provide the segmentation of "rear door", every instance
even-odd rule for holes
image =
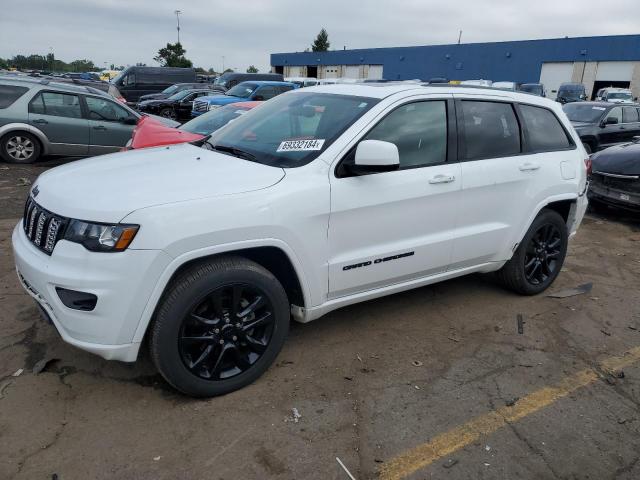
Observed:
[[[29,104],[28,120],[30,124],[39,129],[46,135],[51,145],[50,153],[62,155],[84,155],[88,154],[89,134],[89,125],[87,119],[83,115],[79,95],[49,91],[42,91],[33,98]]]
[[[539,195],[547,195],[561,175],[563,156],[562,152],[544,153],[560,144],[564,148],[575,148],[553,112],[549,110],[527,105],[518,106],[502,99],[477,98],[455,95],[459,131],[459,150],[462,161],[462,187],[458,231],[452,254],[451,269],[459,269],[510,258],[515,243],[519,241],[517,237],[540,201]],[[520,127],[528,126],[535,134],[535,149],[531,146],[532,140],[527,138],[525,129]]]
[[[132,113],[115,102],[103,97],[84,96],[90,130],[90,137],[89,154],[96,155],[113,152],[117,151],[125,145],[130,138],[137,119]]]

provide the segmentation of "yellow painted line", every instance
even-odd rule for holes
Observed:
[[[598,379],[601,375],[594,369],[586,369],[565,378],[553,386],[545,387],[532,393],[521,399],[513,406],[500,408],[477,417],[464,424],[436,436],[429,441],[405,452],[393,458],[382,466],[379,473],[382,480],[399,480],[468,445],[478,440],[481,436],[490,434],[510,423],[515,422],[550,405],[580,388],[588,385]],[[640,347],[634,347],[620,356],[608,358],[601,363],[602,368],[606,370],[618,370],[640,361]]]

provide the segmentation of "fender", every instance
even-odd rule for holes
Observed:
[[[214,255],[234,252],[255,247],[274,247],[283,251],[290,261],[300,282],[305,305],[311,305],[308,283],[304,274],[301,262],[291,247],[284,241],[274,238],[265,238],[229,243],[207,247],[183,253],[171,261],[157,281],[154,289],[146,304],[132,340],[133,343],[140,343],[143,338],[160,299],[171,278],[180,267],[190,261]]]
[[[0,127],[0,138],[4,136],[4,135],[13,131],[25,131],[32,134],[37,137],[40,142],[42,146],[42,154],[45,155],[49,153],[50,149],[50,143],[47,137],[42,131],[35,127],[29,124],[25,123],[17,122],[12,123]]]
[[[577,201],[578,197],[575,193],[563,193],[546,198],[538,204],[534,210],[532,215],[527,219],[527,221],[518,233],[517,237],[516,237],[518,244],[521,242],[529,228],[542,209],[551,203],[559,201],[568,200]]]

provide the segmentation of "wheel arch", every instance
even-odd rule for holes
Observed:
[[[186,253],[174,259],[160,278],[146,306],[132,340],[135,343],[142,342],[161,302],[172,283],[185,270],[199,264],[208,262],[214,259],[225,256],[240,256],[256,262],[272,273],[282,285],[289,299],[290,304],[302,307],[311,305],[308,288],[306,284],[301,265],[293,252],[286,244],[278,242],[268,242],[258,245],[237,246],[211,252],[207,249]]]
[[[44,133],[39,129],[33,126],[26,123],[10,123],[1,127],[0,128],[0,138],[2,138],[6,135],[10,133],[19,132],[25,132],[30,134],[36,137],[40,143],[41,151],[41,155],[45,155],[49,153],[50,149],[50,144],[48,139]]]

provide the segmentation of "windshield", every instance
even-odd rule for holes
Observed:
[[[181,100],[187,96],[192,93],[191,91],[187,89],[188,90],[183,90],[170,96],[168,99],[171,100]]]
[[[209,135],[222,127],[231,121],[249,111],[249,109],[244,107],[240,107],[236,105],[227,105],[227,106],[208,112],[182,125],[179,129],[182,130],[202,135]]]
[[[215,85],[226,87],[227,83],[227,79],[222,77],[217,77],[213,83]]]
[[[607,99],[616,99],[627,100],[631,100],[632,96],[630,92],[612,92],[607,95]]]
[[[520,90],[525,92],[532,93],[540,95],[542,94],[543,90],[541,85],[525,85],[527,84],[520,86]]]
[[[350,126],[380,100],[372,98],[322,93],[307,93],[297,92],[275,97],[256,109],[238,118],[226,127],[214,133],[205,144],[205,148],[231,149],[245,153],[244,157],[267,165],[286,168],[302,166],[312,161],[330,145]]]
[[[559,90],[558,95],[566,98],[574,98],[576,99],[580,97],[580,95],[584,94],[584,88],[580,85],[571,85],[567,86],[561,86]]]
[[[579,103],[571,103],[563,106],[563,109],[570,121],[575,122],[596,123],[603,114],[606,109],[607,108],[595,105],[586,105]]]
[[[241,98],[246,98],[250,97],[257,87],[256,83],[246,83],[246,82],[235,86],[227,91],[225,95],[238,97]]]
[[[171,95],[175,93],[179,88],[179,85],[176,84],[169,87],[162,91],[163,94]]]

